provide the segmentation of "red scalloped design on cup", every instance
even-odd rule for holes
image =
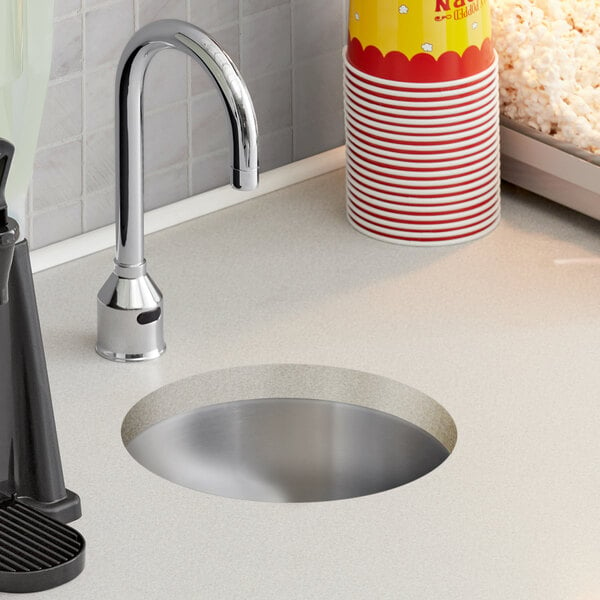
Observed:
[[[420,83],[443,82],[476,75],[490,66],[494,61],[493,45],[490,39],[486,37],[480,49],[476,46],[469,46],[461,56],[455,51],[444,52],[437,60],[429,53],[418,53],[410,59],[402,53],[397,51],[390,52],[384,56],[379,49],[373,46],[367,46],[364,50],[361,43],[356,37],[348,42],[348,60],[356,68],[370,75],[395,81],[416,82]]]

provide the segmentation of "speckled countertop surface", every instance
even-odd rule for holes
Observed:
[[[469,244],[428,249],[387,245],[357,234],[344,220],[343,172],[336,172],[153,235],[146,240],[150,272],[165,294],[167,353],[156,362],[123,365],[107,362],[94,354],[96,292],[110,271],[112,253],[108,251],[35,275],[66,481],[82,497],[84,517],[74,525],[87,537],[87,570],[69,585],[38,595],[50,599],[278,599],[593,600],[600,595],[600,223],[508,186],[503,193],[503,222],[490,236]],[[265,504],[214,497],[176,486],[146,471],[129,456],[120,439],[121,422],[130,407],[145,395],[166,384],[200,372],[236,366],[281,362],[321,364],[362,370],[391,377],[425,392],[447,408],[458,426],[458,444],[448,460],[429,475],[395,490],[358,499],[316,504]]]

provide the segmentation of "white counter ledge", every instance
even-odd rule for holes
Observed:
[[[151,273],[164,293],[167,352],[162,358],[145,364],[114,364],[94,354],[96,293],[111,269],[110,250],[35,275],[66,483],[82,497],[83,518],[73,525],[87,537],[87,566],[80,578],[38,596],[58,599],[373,600],[590,600],[600,595],[600,223],[511,187],[504,190],[502,223],[494,233],[470,244],[427,249],[387,245],[358,234],[345,222],[343,172],[338,171],[147,237],[147,255]],[[396,490],[357,499],[315,504],[268,504],[214,497],[176,486],[148,472],[130,457],[120,439],[121,422],[131,406],[146,394],[166,384],[200,372],[236,366],[282,362],[320,364],[356,369],[391,377],[425,392],[444,406],[456,421],[459,442],[448,460],[430,474]]]

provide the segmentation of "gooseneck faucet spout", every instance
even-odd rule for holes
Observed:
[[[235,189],[252,190],[258,185],[258,132],[253,104],[246,86],[237,68],[228,56],[208,34],[191,24],[175,20],[165,20],[152,23],[139,30],[125,47],[117,70],[116,89],[116,247],[115,270],[98,294],[98,333],[97,352],[103,357],[119,361],[147,360],[159,356],[165,348],[163,333],[162,294],[147,274],[144,256],[143,151],[143,124],[142,95],[145,72],[153,57],[163,49],[177,49],[190,56],[202,65],[216,84],[222,96],[231,127],[232,150],[231,183]]]
[[[123,267],[137,267],[143,263],[143,142],[142,103],[143,80],[146,70],[153,57],[163,49],[177,49],[192,57],[206,69],[216,83],[225,103],[232,131],[232,186],[239,189],[255,189],[258,179],[257,128],[252,102],[248,91],[237,69],[231,60],[209,35],[189,23],[173,20],[153,22],[137,32],[125,47],[117,72],[116,111],[116,132],[118,215],[118,234],[117,263]]]

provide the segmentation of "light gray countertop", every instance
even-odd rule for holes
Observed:
[[[413,248],[385,244],[357,234],[345,221],[343,172],[338,171],[147,237],[147,256],[151,273],[165,295],[167,352],[161,359],[143,364],[114,364],[94,354],[96,293],[111,269],[112,254],[109,250],[39,274],[35,277],[66,482],[82,498],[84,517],[75,524],[88,542],[86,570],[77,580],[39,597],[62,599],[285,599],[588,600],[600,595],[600,223],[509,186],[504,190],[502,223],[491,235],[469,244],[436,248]],[[356,369],[387,376],[419,389],[444,405],[456,422],[459,440],[450,458],[428,476],[391,491],[357,499],[315,504],[268,504],[214,497],[176,486],[146,471],[129,456],[121,441],[121,422],[132,404],[161,386],[200,372],[237,366],[282,362],[318,364]]]

